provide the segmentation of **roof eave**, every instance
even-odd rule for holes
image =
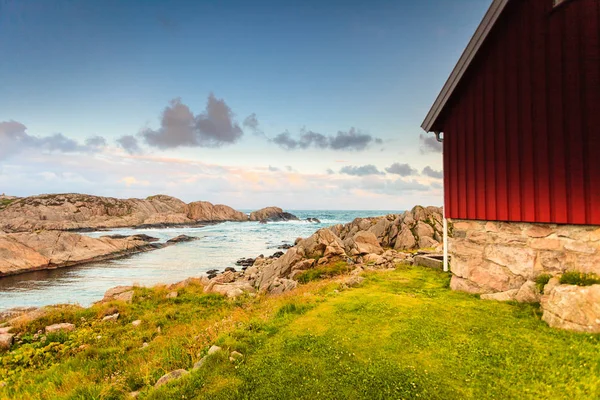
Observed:
[[[477,29],[453,70],[421,126],[427,132],[431,132],[433,127],[448,101],[456,88],[490,32],[500,16],[502,12],[510,0],[494,0]]]

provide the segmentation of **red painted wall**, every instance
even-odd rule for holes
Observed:
[[[600,224],[600,0],[570,0],[553,9],[553,0],[512,0],[506,8],[437,121],[433,128],[444,132],[445,205],[448,218],[580,224]]]

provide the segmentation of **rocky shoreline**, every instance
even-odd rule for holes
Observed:
[[[412,263],[414,255],[418,254],[419,244],[428,243],[429,252],[441,252],[441,245],[435,238],[440,237],[442,216],[441,208],[418,206],[402,214],[368,218],[358,218],[348,224],[322,228],[306,239],[300,238],[284,254],[282,251],[268,257],[261,256],[239,260],[240,272],[230,266],[221,272],[214,270],[209,272],[208,276],[192,278],[167,286],[174,289],[185,286],[191,282],[202,284],[205,292],[219,293],[229,297],[236,297],[246,293],[251,294],[259,292],[270,294],[280,294],[296,288],[299,283],[297,278],[305,271],[316,269],[339,262],[347,264],[351,272],[344,284],[352,286],[362,279],[359,275],[362,271],[395,268],[398,263]],[[134,290],[134,286],[120,286],[108,290],[101,301],[110,301],[114,300],[131,301]],[[37,316],[43,314],[43,309],[18,308],[0,312],[0,323],[10,324],[9,319],[17,318],[22,314]],[[122,240],[131,240],[130,237],[112,239],[106,236],[99,239]],[[413,240],[406,240],[409,232]],[[147,245],[158,245],[146,240]]]
[[[5,234],[0,234],[0,277],[42,270],[54,269],[116,259],[130,256],[134,254],[160,249],[183,242],[199,239],[183,235],[169,240],[164,243],[156,243],[159,239],[144,235],[136,235],[126,236],[116,235],[93,238],[70,232],[54,231],[43,231],[41,232]]]
[[[353,279],[364,270],[393,268],[400,263],[413,263],[413,257],[418,249],[427,248],[434,252],[441,253],[442,225],[442,209],[435,207],[417,207],[400,215],[393,215],[371,218],[359,218],[348,224],[322,228],[306,239],[298,238],[293,246],[284,253],[269,257],[260,256],[255,259],[242,259],[237,262],[243,269],[238,272],[231,268],[220,274],[211,271],[210,277],[203,277],[202,282],[205,286],[205,291],[220,293],[229,297],[235,297],[245,293],[264,292],[272,294],[279,294],[297,288],[298,278],[307,271],[326,267],[336,263],[346,264],[352,272]]]
[[[299,220],[296,216],[276,207],[263,208],[248,215],[225,205],[214,205],[208,202],[200,201],[187,204],[173,197],[162,195],[151,196],[145,199],[120,199],[79,194],[54,194],[20,198],[4,196],[0,216],[0,277],[47,269],[52,269],[120,258],[143,252],[159,249],[174,243],[157,244],[149,242],[136,235],[129,237],[107,237],[93,238],[79,234],[87,232],[108,231],[115,228],[156,229],[190,227],[202,227],[223,222],[236,222],[259,221],[264,223],[276,221]]]

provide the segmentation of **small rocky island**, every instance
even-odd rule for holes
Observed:
[[[190,237],[177,237],[165,243],[157,243],[158,239],[145,235],[120,236],[115,235],[93,238],[77,233],[128,227],[135,228],[188,226],[201,226],[228,221],[240,222],[255,221],[271,222],[276,221],[299,220],[296,216],[276,207],[269,207],[253,212],[250,216],[225,205],[214,205],[209,202],[201,201],[186,203],[174,197],[163,195],[151,196],[145,199],[121,199],[80,194],[52,194],[20,198],[3,195],[0,199],[0,277],[31,271],[77,265],[90,262],[112,259],[146,251],[154,250],[195,239]]]

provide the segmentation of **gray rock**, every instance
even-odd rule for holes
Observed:
[[[234,351],[230,353],[230,355],[229,360],[232,362],[240,361],[244,358],[243,354],[240,353],[236,351]]]
[[[193,368],[194,370],[199,369],[205,364],[208,358],[208,356],[204,356],[204,357],[199,360],[199,361],[194,364]]]
[[[358,275],[353,275],[345,280],[343,284],[348,287],[356,287],[360,285],[364,282],[364,278]]]
[[[132,322],[132,325],[135,327],[137,327],[141,325],[142,321],[140,320],[136,320]]]
[[[212,345],[208,351],[208,355],[211,355],[216,353],[222,350],[222,348],[218,346],[214,345],[213,346]]]
[[[110,315],[106,316],[101,320],[104,322],[113,322],[117,321],[119,317],[119,313],[117,313]]]
[[[166,384],[169,382],[180,379],[184,376],[189,374],[189,372],[183,369],[178,369],[162,376],[156,383],[153,387],[157,388]]]

